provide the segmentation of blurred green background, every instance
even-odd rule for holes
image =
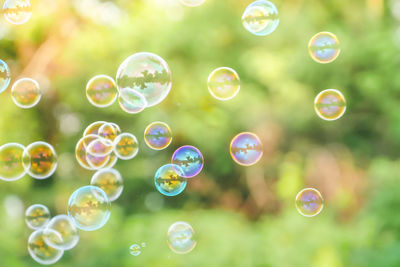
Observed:
[[[125,187],[122,196],[112,204],[112,216],[104,228],[94,232],[80,232],[81,240],[75,248],[66,252],[56,266],[316,266],[321,267],[356,266],[400,266],[400,160],[400,74],[400,1],[368,0],[288,0],[274,0],[280,14],[280,25],[274,33],[265,37],[254,36],[245,30],[240,21],[242,13],[251,0],[207,0],[201,7],[191,8],[181,5],[178,0],[32,0],[33,16],[29,22],[21,26],[9,25],[2,16],[0,24],[0,57],[10,65],[13,83],[19,76],[37,78],[45,94],[37,107],[27,110],[20,109],[12,102],[9,89],[0,95],[0,144],[15,142],[27,145],[35,141],[47,141],[54,146],[59,156],[57,172],[49,179],[40,181],[27,176],[15,182],[0,181],[0,267],[38,266],[27,253],[27,240],[31,232],[24,223],[24,210],[32,204],[40,203],[49,207],[52,215],[65,214],[68,198],[74,190],[89,183],[93,173],[80,167],[74,158],[74,148],[87,125],[94,121],[103,120],[118,123],[123,131],[135,134],[140,142],[140,153],[132,160],[118,162],[115,168],[123,175]],[[121,62],[130,55],[142,51],[154,52],[164,58],[172,70],[173,86],[169,95],[161,104],[134,115],[125,114],[116,103],[109,108],[99,109],[90,104],[85,95],[86,82],[96,74],[105,74],[114,77]],[[202,174],[190,180],[184,193],[175,197],[164,197],[154,188],[153,177],[157,169],[168,162],[174,150],[185,143],[198,147],[206,158]],[[242,167],[234,163],[229,154],[229,142],[240,131],[252,131],[259,135],[264,145],[264,156],[259,163],[251,167]],[[212,98],[207,89],[207,77],[213,69],[226,65],[236,70],[241,78],[241,92],[233,99],[224,103]],[[313,101],[318,92],[330,88],[339,89],[345,95],[348,105],[346,113],[339,121],[328,122],[321,120],[313,111]],[[330,31],[337,35],[342,45],[342,52],[335,62],[325,65],[315,63],[307,53],[307,43],[314,34],[321,31]],[[166,243],[167,230],[173,222],[188,221],[196,231],[197,246],[190,254],[177,255],[170,251]],[[315,218],[305,218],[298,214],[294,205],[295,195],[305,186],[319,189],[325,200],[325,209]],[[154,121],[164,121],[170,125],[174,136],[173,143],[164,151],[152,151],[142,141],[145,126]],[[140,256],[129,255],[129,245],[147,243]]]

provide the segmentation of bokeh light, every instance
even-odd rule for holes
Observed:
[[[250,4],[245,10],[242,16],[242,23],[246,30],[255,35],[260,36],[264,36],[270,34],[275,31],[279,24],[279,20],[278,11],[275,5],[269,1],[263,0],[259,0]]]
[[[314,61],[324,64],[329,63],[335,60],[339,56],[340,52],[340,43],[337,37],[333,33],[327,32],[320,32],[313,36],[309,42],[308,46],[308,50],[310,55]]]
[[[191,225],[186,222],[178,221],[171,225],[168,230],[167,237],[167,242],[169,247],[174,253],[181,254],[185,254],[191,252],[195,247],[197,243],[194,236],[195,232]]]
[[[298,193],[295,200],[295,203],[297,211],[302,215],[306,217],[312,217],[318,215],[322,210],[324,206],[324,202],[321,194],[317,189],[311,188],[305,188]]]
[[[177,165],[171,164],[166,164],[158,169],[154,177],[155,186],[160,193],[167,196],[175,196],[179,194],[186,188],[187,180],[182,177],[182,172],[181,168]]]
[[[240,133],[233,138],[230,145],[230,153],[234,161],[240,165],[244,166],[248,166],[256,164],[262,157],[263,153],[263,147],[261,141],[257,135],[253,133],[248,132]]]
[[[170,128],[166,123],[162,122],[153,122],[146,127],[144,134],[144,140],[148,147],[155,150],[160,150],[164,149],[169,146],[172,141],[172,132]]]
[[[225,101],[233,98],[239,93],[240,87],[240,80],[239,76],[236,71],[230,68],[226,67],[221,67],[216,69],[209,75],[208,80],[208,89],[211,95],[216,99]]]
[[[3,9],[3,13],[6,20],[12,24],[18,25],[26,23],[31,17],[32,15],[32,8],[30,3],[29,0],[7,0],[4,2]]]
[[[319,93],[316,97],[314,103],[314,108],[318,116],[322,119],[327,121],[331,121],[336,120],[343,116],[346,110],[346,101],[342,93],[335,89],[328,89]]]
[[[43,228],[35,231],[29,236],[28,243],[28,249],[29,253],[34,260],[39,263],[45,265],[50,265],[56,263],[63,255],[63,250],[53,248],[46,243],[44,240]],[[55,238],[57,237],[61,239],[58,232],[51,230],[49,230]]]

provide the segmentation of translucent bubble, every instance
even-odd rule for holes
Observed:
[[[142,94],[146,98],[148,107],[156,105],[166,98],[171,88],[172,82],[171,72],[167,63],[159,56],[152,53],[142,52],[131,55],[123,62],[118,69],[116,81],[119,89],[130,88]]]
[[[118,158],[114,152],[113,152],[109,155],[109,159],[105,166],[102,168],[106,168],[105,169],[114,167],[118,160]]]
[[[136,137],[132,134],[128,133],[123,133],[119,135],[118,135],[116,139],[114,141],[114,152],[117,156],[119,158],[124,160],[128,160],[133,158],[138,154],[139,148],[138,141]]]
[[[9,22],[16,25],[24,24],[25,23],[31,18],[32,14],[32,10],[30,2],[27,0],[6,0],[3,6],[3,11],[5,19]]]
[[[79,164],[84,168],[89,170],[93,170],[93,169],[89,164],[87,160],[87,146],[93,141],[99,138],[97,135],[92,134],[88,134],[81,138],[78,142],[75,149],[75,156]]]
[[[242,23],[246,30],[255,35],[260,36],[264,36],[270,34],[275,31],[279,24],[279,20],[278,11],[274,4],[268,1],[264,0],[259,0],[250,4],[245,10],[242,16]]]
[[[17,143],[10,143],[0,146],[0,179],[6,181],[14,181],[19,179],[23,177],[26,173],[24,168],[22,158],[23,160],[23,152],[25,147]]]
[[[181,193],[185,189],[187,182],[186,178],[181,177],[182,172],[181,168],[177,165],[171,164],[166,164],[158,169],[154,177],[155,185],[158,191],[164,195],[169,196],[175,196]]]
[[[86,160],[88,164],[92,169],[96,170],[104,168],[104,166],[106,166],[110,159],[110,157],[109,155],[103,156],[94,156],[87,152],[86,155]]]
[[[302,190],[297,194],[295,204],[296,204],[296,208],[301,215],[308,217],[312,217],[318,215],[322,210],[324,205],[323,203],[323,199],[321,193],[317,190],[313,188],[307,188]]]
[[[240,133],[233,138],[230,145],[230,153],[234,161],[240,165],[244,166],[248,166],[256,164],[261,158],[263,154],[263,147],[261,141],[257,135],[253,133],[248,132]]]
[[[134,256],[139,256],[141,253],[141,247],[139,245],[135,244],[134,244],[130,246],[130,254]]]
[[[118,100],[119,104],[122,109],[123,110],[128,113],[135,114],[140,112],[144,110],[148,104],[146,99],[143,94],[134,90],[130,88],[122,88],[121,90],[120,88]]]
[[[191,225],[186,222],[178,221],[171,225],[168,231],[167,238],[167,242],[170,249],[174,252],[178,254],[185,254],[191,252],[195,247],[197,242],[194,239],[194,231]]]
[[[96,186],[100,188],[105,192],[107,196],[110,201],[114,201],[119,198],[123,190],[123,180],[121,175],[117,170],[113,169],[102,169],[98,171],[93,175],[93,176],[90,183],[91,185]]]
[[[216,69],[209,75],[208,80],[208,89],[211,95],[215,98],[222,101],[229,100],[236,96],[240,89],[240,80],[238,74],[233,69],[226,67],[221,67]]]
[[[70,217],[66,215],[58,215],[53,217],[43,230],[44,240],[46,244],[53,248],[61,250],[67,250],[71,249],[76,246],[79,240],[79,236],[78,231]]]
[[[92,134],[97,135],[99,134],[99,130],[101,127],[102,126],[108,122],[102,121],[97,121],[92,123],[84,130],[83,136],[89,135]]]
[[[8,66],[7,63],[0,59],[0,93],[6,90],[10,83],[11,77],[10,71]]]
[[[110,216],[110,211],[111,205],[109,200],[106,194],[103,190],[96,186],[85,186],[76,190],[70,197],[67,210],[68,212],[68,216],[70,216],[76,226],[80,229],[86,231],[93,231],[103,227],[108,220]]]
[[[25,169],[28,174],[34,178],[39,179],[44,179],[50,177],[55,171],[57,167],[57,155],[53,147],[49,144],[45,142],[35,142],[27,146],[23,153],[23,164]]]
[[[13,101],[17,106],[25,109],[34,107],[40,101],[42,94],[38,82],[30,78],[23,78],[16,81],[13,85],[11,89],[11,96]]]
[[[55,249],[50,246],[44,241],[44,237],[43,230],[41,229],[33,232],[30,236],[28,240],[28,249],[29,253],[33,259],[37,262],[41,264],[48,265],[56,263],[63,255],[63,250]],[[60,239],[59,233],[51,230],[52,234]]]
[[[193,7],[199,6],[203,4],[206,1],[204,0],[181,0],[182,4],[186,6]]]
[[[152,123],[146,127],[144,134],[144,139],[146,144],[152,149],[156,150],[160,150],[164,149],[169,146],[172,141],[172,132],[170,128],[166,123],[162,122],[154,122]]]
[[[105,123],[99,128],[98,133],[99,136],[109,140],[112,141],[121,133],[119,126],[115,124],[111,123]]]
[[[39,229],[45,226],[49,222],[50,218],[50,213],[47,207],[41,204],[34,204],[27,208],[25,212],[25,221],[28,227],[35,230]]]
[[[172,156],[171,162],[176,165],[180,167],[182,171],[182,177],[188,178],[192,178],[200,173],[202,169],[204,164],[204,160],[203,156],[199,150],[195,147],[186,145],[181,147],[176,150]]]
[[[308,50],[310,55],[314,61],[324,64],[329,63],[335,60],[339,56],[340,52],[340,43],[337,37],[333,33],[327,32],[320,32],[313,36],[309,42],[308,46]]]
[[[91,104],[97,107],[103,108],[112,105],[115,101],[117,97],[118,92],[116,84],[113,78],[106,75],[98,75],[89,80],[86,87],[86,95],[88,99]]]
[[[328,89],[319,93],[316,97],[314,103],[314,108],[318,116],[324,120],[329,121],[337,120],[344,115],[346,108],[346,102],[344,97],[342,93],[335,89]]]
[[[90,143],[87,147],[86,149],[89,154],[93,156],[97,156],[102,157],[109,155],[113,150],[114,149],[114,145],[113,142],[107,139],[99,137],[95,140],[91,142]]]

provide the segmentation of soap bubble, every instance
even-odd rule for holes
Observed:
[[[245,10],[242,16],[242,23],[246,30],[255,35],[260,36],[264,36],[270,34],[275,31],[279,24],[279,20],[278,11],[274,4],[268,1],[264,0],[259,0],[250,4]]]
[[[139,147],[137,138],[132,134],[128,133],[123,133],[117,136],[117,137],[114,141],[114,152],[117,156],[119,158],[124,160],[128,160],[134,158],[137,154],[139,150]]]
[[[172,156],[171,162],[176,165],[180,167],[182,171],[182,177],[188,178],[192,178],[200,173],[202,169],[204,164],[204,160],[203,156],[200,151],[196,147],[186,145],[181,147],[176,150]]]
[[[50,177],[55,171],[57,167],[57,155],[53,147],[49,143],[38,141],[40,142],[35,142],[31,144],[26,147],[23,153],[23,164],[25,169],[28,174],[34,178],[39,179],[44,179]]]
[[[19,179],[23,177],[26,173],[24,168],[22,158],[23,160],[23,152],[25,147],[17,143],[8,143],[0,146],[0,179],[6,181],[14,181]]]
[[[43,234],[44,240],[46,244],[55,249],[63,250],[67,250],[71,249],[76,246],[79,240],[79,236],[78,231],[70,217],[66,215],[58,215],[53,217],[43,230]]]
[[[86,159],[89,166],[94,170],[96,170],[104,168],[104,166],[106,166],[110,159],[110,157],[109,155],[103,156],[94,156],[87,152],[86,155]]]
[[[230,153],[234,161],[240,165],[244,166],[248,166],[256,164],[261,158],[263,154],[263,149],[261,141],[257,135],[253,133],[248,132],[240,133],[233,138],[230,145]]]
[[[6,90],[10,83],[11,77],[10,71],[8,66],[7,63],[0,59],[0,93],[1,93]]]
[[[42,94],[38,82],[30,78],[23,78],[16,81],[13,85],[11,89],[11,96],[13,101],[17,106],[25,109],[34,107],[40,101]]]
[[[171,89],[172,81],[171,72],[166,61],[154,53],[140,52],[132,55],[123,62],[118,69],[116,81],[121,94],[123,88],[130,88],[144,96],[147,101],[147,106],[150,107],[158,104],[165,99]]]
[[[97,121],[92,123],[84,130],[83,136],[89,135],[92,134],[97,135],[99,134],[99,130],[101,127],[102,126],[108,122],[102,121]]]
[[[105,123],[99,128],[98,133],[99,136],[109,140],[112,141],[121,133],[119,126],[113,123]]]
[[[102,169],[98,171],[93,175],[93,176],[90,183],[91,185],[96,186],[100,188],[105,192],[107,196],[110,201],[114,201],[119,198],[123,190],[123,180],[121,175],[117,170],[113,169]]]
[[[93,169],[89,164],[87,160],[87,146],[93,141],[99,138],[97,135],[92,134],[88,134],[81,138],[78,142],[75,149],[75,156],[79,164],[84,168],[89,170],[93,170]]]
[[[3,11],[5,19],[9,22],[16,25],[24,24],[25,23],[31,18],[32,14],[32,10],[30,2],[27,0],[6,0],[3,6]]]
[[[34,204],[27,208],[25,212],[25,221],[28,227],[34,230],[36,230],[46,226],[50,219],[50,213],[47,207],[41,204]]]
[[[208,80],[208,89],[211,95],[216,99],[224,101],[229,100],[236,96],[239,92],[240,88],[240,80],[238,75],[235,70],[227,67],[221,67],[216,69],[209,75]]]
[[[28,240],[28,249],[29,253],[33,259],[37,262],[41,264],[48,265],[56,263],[63,255],[63,250],[57,249],[50,246],[44,241],[44,237],[43,230],[41,229],[33,232],[30,236]],[[62,239],[59,233],[53,230],[49,230],[55,238]]]
[[[191,252],[195,247],[197,242],[194,239],[194,231],[191,225],[186,222],[178,221],[171,225],[168,230],[167,237],[167,242],[170,249],[174,252],[178,254],[185,254]]]
[[[185,188],[187,183],[186,179],[182,177],[182,172],[181,168],[177,165],[171,164],[166,164],[158,169],[154,177],[155,185],[158,191],[164,195],[169,196],[175,196],[181,193]]]
[[[130,254],[134,256],[139,256],[141,253],[141,247],[139,245],[135,244],[134,244],[130,246]]]
[[[107,163],[106,164],[103,168],[107,169],[110,168],[114,167],[116,163],[118,160],[118,158],[114,152],[112,152],[112,153],[108,155],[109,159]]]
[[[323,203],[323,199],[321,193],[317,190],[313,188],[307,188],[302,190],[297,194],[295,204],[296,204],[296,208],[300,214],[306,217],[312,217],[318,215],[322,210],[324,205]]]
[[[344,97],[342,93],[335,89],[328,89],[319,93],[316,97],[314,103],[314,108],[318,116],[324,120],[329,121],[337,120],[344,115],[346,108],[346,102]]]
[[[154,122],[152,123],[146,127],[144,134],[144,139],[146,144],[151,148],[155,150],[160,150],[164,149],[169,146],[169,145],[172,141],[172,132],[170,128],[166,123],[162,122]]]
[[[116,84],[113,78],[106,75],[98,75],[89,80],[86,87],[86,95],[88,99],[91,104],[97,107],[103,108],[112,105],[115,101],[117,97],[118,92]]]
[[[113,151],[114,147],[113,142],[107,139],[99,137],[95,140],[94,140],[87,146],[86,150],[90,155],[95,156],[103,157],[108,155]]]
[[[125,112],[133,114],[139,113],[145,109],[147,105],[147,101],[143,94],[134,90],[130,88],[121,88],[119,94],[118,101],[120,106]]]
[[[103,227],[108,220],[110,216],[110,211],[111,205],[109,200],[106,194],[103,190],[96,186],[83,186],[75,191],[69,198],[68,207],[68,216],[70,216],[76,226],[80,229],[86,231],[93,231]]]
[[[340,43],[337,37],[333,33],[327,32],[320,32],[313,36],[309,42],[308,46],[308,50],[310,55],[314,61],[325,64],[333,61],[339,56],[340,52]]]
[[[206,1],[204,0],[181,0],[181,3],[186,6],[193,7],[199,6],[203,4]]]

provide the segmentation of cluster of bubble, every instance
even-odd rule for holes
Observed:
[[[26,174],[27,174],[36,179],[45,179],[50,177],[55,171],[57,167],[57,155],[53,147],[49,144],[45,142],[40,141],[32,143],[26,147],[17,143],[8,143],[0,146],[0,179],[6,181],[15,181],[21,179]]]
[[[29,0],[6,0],[3,6],[3,13],[6,20],[10,23],[16,25],[24,24],[25,23],[31,18],[32,14],[32,8]]]

